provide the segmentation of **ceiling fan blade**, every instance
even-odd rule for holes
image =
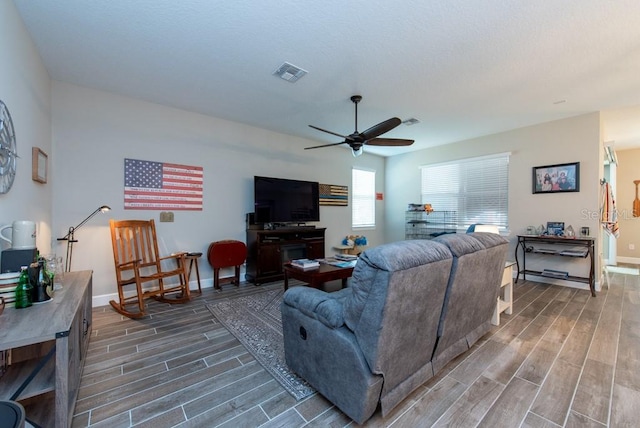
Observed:
[[[380,123],[371,127],[360,134],[365,140],[369,140],[377,137],[393,129],[402,123],[398,117],[394,117]]]
[[[352,140],[353,139],[348,136],[345,136],[337,133],[320,128],[312,125],[307,125],[310,127],[320,131],[334,135],[339,137],[344,138],[348,140]],[[340,144],[342,144],[341,142]]]
[[[313,149],[327,147],[340,145],[349,143],[346,141],[342,141],[344,142],[328,144],[315,146],[310,147],[306,147],[305,150],[309,149]]]
[[[414,140],[402,139],[380,138],[376,138],[374,139],[368,140],[363,143],[367,145],[378,146],[408,146],[414,143]]]

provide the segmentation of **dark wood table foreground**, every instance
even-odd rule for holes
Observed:
[[[351,277],[354,267],[339,267],[328,264],[322,264],[317,268],[306,270],[292,266],[289,262],[283,265],[284,275],[284,289],[288,290],[288,282],[289,278],[296,279],[306,283],[310,286],[316,288],[320,288],[323,283],[335,280],[342,280],[342,288],[346,288],[348,278]]]

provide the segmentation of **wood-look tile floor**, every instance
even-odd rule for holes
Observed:
[[[612,273],[609,287],[593,299],[587,291],[520,280],[514,287],[515,301],[513,315],[502,315],[500,324],[470,350],[449,364],[444,370],[413,393],[384,419],[378,412],[364,425],[372,427],[426,427],[430,426],[489,427],[619,427],[640,425],[640,276]],[[241,427],[356,426],[353,422],[318,394],[297,402],[266,372],[244,348],[206,309],[205,304],[229,297],[258,292],[281,285],[273,284],[258,287],[244,283],[238,288],[228,285],[219,293],[209,288],[186,305],[171,305],[149,302],[150,317],[140,320],[124,319],[109,307],[94,308],[93,331],[73,420],[73,427]]]

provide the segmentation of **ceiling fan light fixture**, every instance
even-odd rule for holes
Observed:
[[[369,128],[362,132],[358,132],[358,111],[357,106],[362,98],[360,95],[352,95],[351,100],[355,106],[355,131],[351,134],[346,136],[335,132],[326,130],[313,125],[309,125],[310,127],[323,132],[343,138],[345,140],[337,143],[325,144],[318,146],[306,147],[305,150],[347,144],[351,147],[353,156],[357,157],[364,153],[362,149],[364,145],[382,146],[407,146],[413,144],[414,140],[386,138],[377,138],[381,135],[399,126],[403,122],[397,117],[393,117],[377,124]]]
[[[294,83],[308,73],[307,71],[287,62],[285,62],[275,70],[273,74],[291,83]]]

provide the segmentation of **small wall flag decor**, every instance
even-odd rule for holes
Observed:
[[[319,184],[319,201],[320,205],[330,206],[328,205],[337,206],[348,206],[348,186],[325,184]]]

